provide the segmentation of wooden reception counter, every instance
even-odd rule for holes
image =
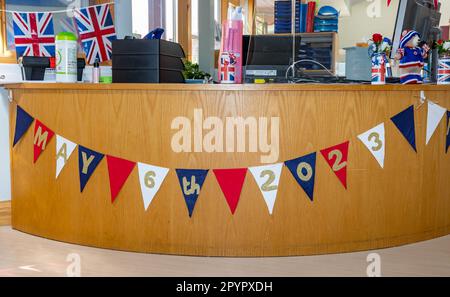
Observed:
[[[25,84],[6,85],[12,94],[10,135],[13,139],[17,104],[59,134],[79,144],[107,154],[171,169],[149,208],[145,212],[136,167],[132,172],[115,202],[111,203],[106,159],[101,162],[84,190],[80,193],[77,150],[71,157],[59,177],[55,179],[55,137],[33,165],[33,125],[11,152],[12,172],[12,225],[14,229],[51,239],[83,245],[119,250],[182,255],[221,256],[277,256],[334,253],[389,247],[430,239],[450,233],[450,154],[445,154],[446,120],[441,122],[429,144],[425,146],[427,105],[415,109],[417,154],[389,119],[412,104],[419,105],[419,91],[423,90],[428,98],[450,109],[450,86],[290,85],[228,85],[44,84]],[[257,184],[248,171],[236,212],[232,215],[214,174],[210,171],[202,188],[193,215],[189,216],[174,168],[239,168],[281,162],[321,150],[350,139],[348,166],[348,190],[343,187],[321,155],[317,154],[314,202],[310,201],[287,168],[283,167],[273,214],[269,213]],[[177,131],[171,128],[173,120],[184,116],[194,123],[194,109],[201,109],[203,118],[214,117],[224,121],[228,117],[279,118],[279,144],[270,158],[259,146],[257,152],[237,152],[206,152],[194,137],[192,132],[192,152],[174,152],[171,139]],[[386,159],[383,170],[356,136],[384,121],[386,129]]]

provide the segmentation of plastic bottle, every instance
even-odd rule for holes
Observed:
[[[92,83],[99,83],[100,79],[100,68],[99,61],[97,58],[94,63],[94,66],[92,70]]]
[[[77,82],[77,37],[73,33],[67,32],[62,32],[57,34],[55,38],[56,58],[56,81],[66,83],[73,83]]]

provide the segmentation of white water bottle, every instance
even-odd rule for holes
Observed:
[[[77,82],[77,37],[73,33],[67,32],[62,32],[57,34],[55,38],[56,60],[56,81],[66,83],[73,83]]]

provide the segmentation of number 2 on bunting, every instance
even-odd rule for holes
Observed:
[[[275,185],[271,185],[275,180],[276,177],[274,172],[271,170],[264,170],[263,172],[262,170],[260,177],[263,178],[264,176],[268,176],[268,178],[266,182],[262,184],[261,189],[262,191],[267,192],[276,190],[279,188]]]
[[[346,161],[342,162],[343,156],[342,151],[336,149],[328,153],[328,159],[331,160],[334,158],[332,157],[336,157],[334,163],[332,167],[332,170],[336,172],[339,171],[347,166],[347,162]]]

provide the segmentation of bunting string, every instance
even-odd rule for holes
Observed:
[[[68,5],[70,8],[60,10],[42,11],[21,11],[4,9],[0,9],[0,12],[4,12],[13,14],[16,13],[30,14],[39,13],[50,13],[54,14],[65,13],[72,13],[76,10],[89,8],[94,7],[101,5],[113,5],[116,3],[112,2],[108,2],[101,4],[97,5],[93,5],[82,7],[70,4]]]
[[[293,177],[312,203],[314,199],[314,189],[316,177],[316,165],[318,151],[344,188],[348,189],[347,174],[347,168],[350,160],[349,155],[350,140],[285,162],[254,167],[221,169],[192,169],[174,168],[185,201],[189,217],[193,216],[195,206],[209,171],[212,171],[233,216],[236,212],[248,170],[257,185],[266,204],[269,214],[273,213],[277,195],[282,169],[285,165]],[[78,156],[80,187],[80,192],[83,192],[95,170],[102,161],[106,159],[110,185],[111,203],[115,202],[132,171],[137,167],[144,208],[146,212],[171,169],[124,159],[99,152],[71,141],[58,134],[42,122],[25,111],[13,98],[17,107],[13,149],[34,122],[33,143],[33,163],[37,162],[48,146],[49,142],[56,136],[56,158],[55,179],[57,179],[77,146]],[[428,145],[442,119],[446,118],[445,154],[450,146],[450,110],[426,98],[422,92],[419,100],[427,103],[427,120],[425,145]],[[357,136],[383,170],[385,163],[385,150],[386,142],[385,121]],[[392,122],[413,150],[417,153],[415,123],[415,105],[411,105],[389,119]]]

